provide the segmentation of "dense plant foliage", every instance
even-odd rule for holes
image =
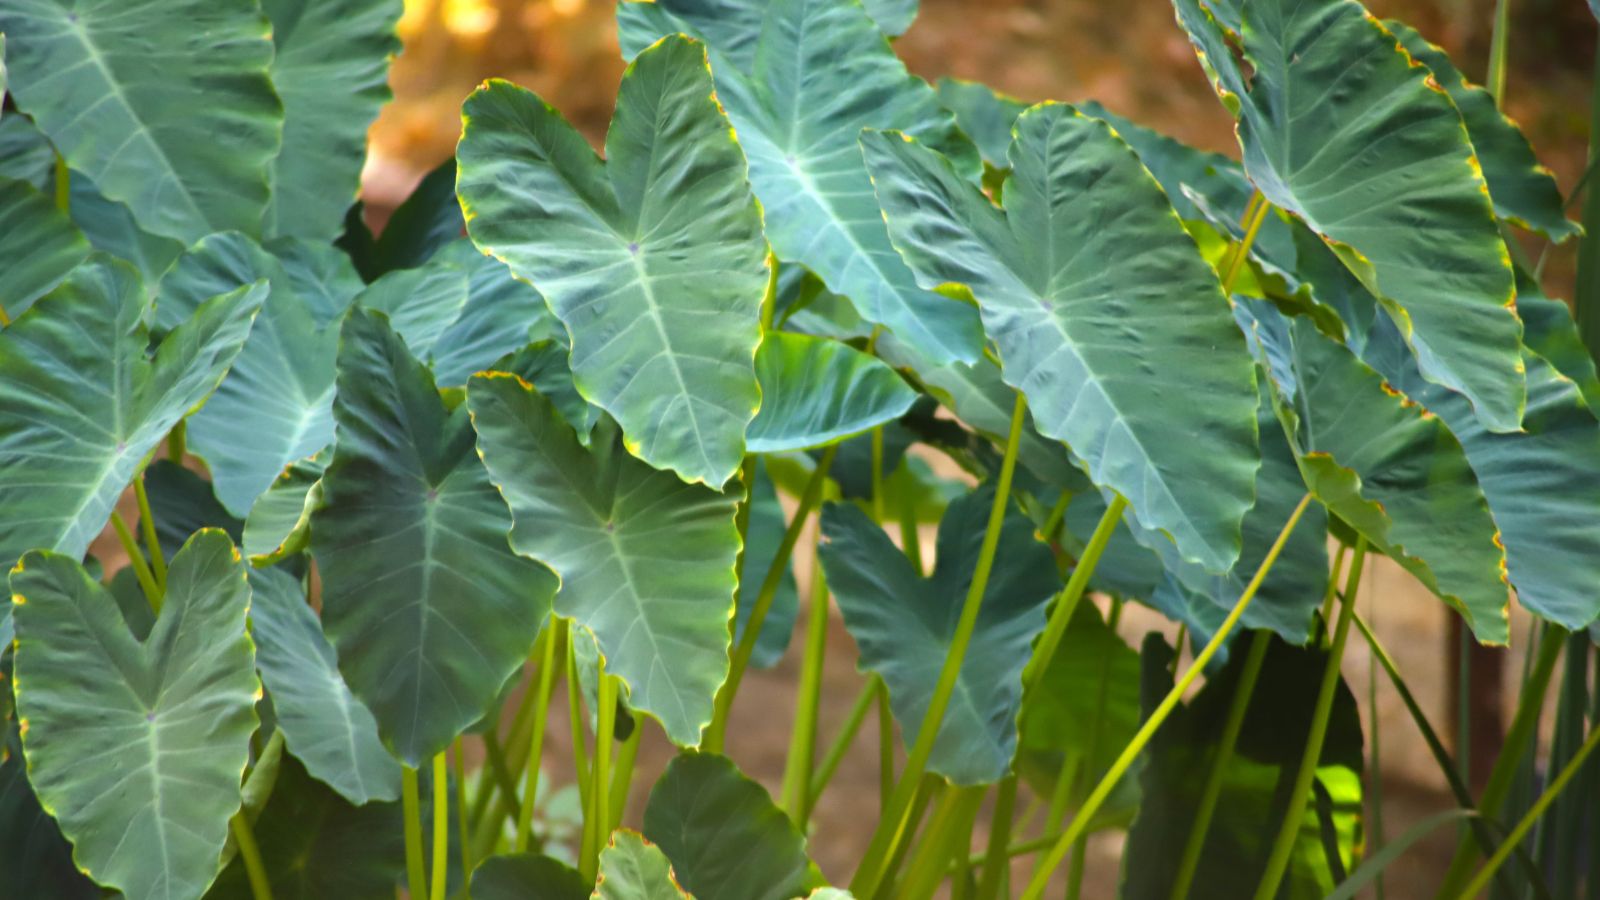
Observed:
[[[1469,897],[1488,885],[1572,897],[1587,873],[1582,838],[1595,781],[1586,631],[1600,611],[1600,376],[1565,303],[1545,295],[1521,239],[1557,243],[1583,233],[1519,129],[1435,45],[1349,0],[1172,0],[1237,133],[1243,164],[1184,146],[1093,103],[1025,105],[972,82],[919,80],[893,54],[915,0],[623,0],[616,13],[627,66],[602,154],[535,93],[491,80],[465,100],[460,147],[373,236],[356,199],[367,128],[383,104],[400,0],[5,0],[0,28],[0,564],[11,573],[0,619],[0,895],[8,897],[423,897],[749,900],[1040,896],[1064,875],[1074,896],[1090,831],[1127,830],[1121,892],[1129,898],[1353,896],[1430,828],[1460,824],[1462,841],[1440,894]],[[1511,597],[1541,621],[1522,706],[1487,791],[1474,799],[1354,604],[1368,555],[1388,556],[1456,611],[1480,642],[1507,643]],[[1370,797],[1361,713],[1339,670],[1353,628],[1371,644],[1440,761],[1460,806],[1387,843]],[[811,813],[874,703],[887,735],[881,818],[853,873],[823,872],[807,857]],[[746,671],[781,658],[805,613],[788,764],[776,799],[722,754]],[[818,748],[820,685],[835,602],[870,680],[830,751]],[[656,727],[680,750],[640,811],[626,809],[641,734]],[[1528,750],[1557,661],[1566,659],[1542,791]],[[1124,602],[1148,604],[1182,627],[1130,647],[1115,629]],[[564,684],[576,750],[571,771],[544,754],[553,696]],[[1600,270],[1584,245],[1579,308],[1600,304]],[[791,563],[812,533],[819,544],[803,601]],[[118,570],[88,553],[108,526],[120,543]],[[488,763],[467,772],[463,742],[482,742]]]

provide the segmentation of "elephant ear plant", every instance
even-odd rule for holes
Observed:
[[[1486,89],[1421,35],[1347,0],[1174,0],[1176,19],[1236,127],[1242,162],[1190,148],[1092,102],[1027,104],[966,81],[923,82],[893,55],[915,0],[623,0],[616,12],[625,70],[602,153],[537,94],[495,79],[465,99],[460,145],[373,236],[356,201],[366,130],[384,102],[399,0],[8,0],[0,20],[0,565],[0,896],[182,900],[247,897],[701,900],[1080,896],[1090,834],[1125,831],[1119,893],[1127,898],[1354,897],[1434,827],[1459,827],[1439,896],[1571,896],[1596,884],[1590,628],[1600,611],[1600,380],[1591,351],[1600,257],[1520,130],[1499,112],[1508,19],[1500,17]],[[1517,714],[1487,787],[1475,798],[1356,603],[1374,556],[1398,563],[1488,645],[1509,642],[1512,598],[1537,621]],[[1340,677],[1352,629],[1360,631],[1444,771],[1455,805],[1395,836],[1383,829],[1378,723]],[[812,862],[831,780],[874,708],[881,750],[878,819],[846,868]],[[799,658],[784,769],[754,781],[725,750],[750,715],[739,685],[790,652]],[[1578,318],[1541,288],[1542,250],[1579,240]],[[823,668],[856,664],[867,680],[823,747]],[[645,735],[678,748],[640,809],[628,804]],[[1121,617],[1133,601],[1175,623],[1140,638]],[[1535,740],[1557,662],[1563,668],[1547,756]],[[827,659],[834,603],[860,657]],[[552,718],[570,731],[572,752],[556,754]]]

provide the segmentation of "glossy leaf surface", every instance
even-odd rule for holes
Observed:
[[[837,341],[787,332],[770,332],[756,354],[756,373],[762,392],[761,408],[745,435],[749,453],[765,453],[816,448],[861,433],[900,417],[909,409],[917,394],[896,374],[876,358]]]

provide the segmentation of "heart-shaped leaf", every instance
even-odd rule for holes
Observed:
[[[8,33],[11,91],[21,110],[33,117],[74,171],[88,174],[108,199],[127,204],[143,229],[190,243],[213,231],[236,229],[258,234],[268,195],[266,171],[282,140],[283,109],[267,72],[273,56],[271,29],[254,0],[16,0],[0,7],[0,32]]]
[[[67,216],[58,211],[51,199],[25,182],[0,177],[0,308],[8,318],[15,318],[65,278],[90,252],[89,244]]]
[[[580,393],[617,419],[632,451],[654,466],[672,469],[686,480],[720,487],[739,469],[746,427],[760,402],[752,361],[761,338],[759,315],[766,282],[761,216],[745,180],[745,160],[714,95],[703,47],[681,37],[669,37],[639,56],[624,75],[606,147],[607,160],[599,160],[579,133],[538,97],[506,82],[491,82],[468,98],[464,106],[458,189],[473,241],[537,287],[572,335],[571,367]]]
[[[694,745],[712,715],[714,698],[728,671],[729,622],[733,613],[739,538],[734,516],[739,497],[686,483],[627,454],[615,425],[603,420],[586,451],[550,401],[514,376],[492,372],[472,378],[467,400],[478,435],[478,450],[512,512],[511,545],[517,552],[546,564],[561,578],[554,611],[593,632],[608,668],[629,686],[629,707],[655,715],[675,744]]]
[[[599,876],[591,896],[595,900],[694,900],[679,885],[668,858],[653,844],[631,830],[619,829],[612,836],[608,845],[599,855]]]
[[[334,455],[320,481],[323,504],[311,517],[311,545],[323,583],[323,627],[336,649],[340,669],[353,692],[372,710],[385,743],[408,765],[418,768],[476,721],[522,662],[547,615],[555,581],[547,570],[512,553],[505,540],[511,517],[474,450],[473,432],[464,406],[446,407],[428,374],[381,314],[357,308],[349,314],[342,329],[334,413],[338,431]]]
[[[145,457],[186,413],[198,406],[217,385],[243,344],[266,294],[265,284],[243,287],[199,305],[190,319],[164,337],[153,359],[148,356],[149,334],[142,320],[149,306],[138,272],[125,263],[96,254],[0,335],[0,491],[7,499],[0,517],[0,566],[9,567],[27,549],[46,548],[80,558],[105,525],[115,503]]]
[[[369,127],[390,95],[387,78],[390,59],[401,50],[394,29],[403,9],[402,0],[262,0],[261,8],[270,21],[274,50],[270,70],[272,83],[283,103],[283,145],[267,169],[271,193],[262,228],[266,236],[289,235],[327,242],[340,235],[346,210],[357,196]]]
[[[251,598],[244,565],[231,541],[220,530],[199,531],[172,560],[167,576],[164,606],[148,639],[140,643],[130,634],[112,599],[73,559],[55,553],[31,552],[10,576],[17,630],[15,692],[30,780],[44,808],[53,811],[81,869],[130,898],[199,898],[215,877],[230,818],[240,807],[239,785],[257,723],[254,707],[259,689],[245,620]]]
[[[767,335],[756,355],[756,371],[762,394],[761,408],[746,433],[747,450],[752,453],[780,452],[825,446],[899,418],[909,409],[917,394],[891,369],[875,358],[837,341],[800,334],[773,332]]]
[[[1215,277],[1137,155],[1106,126],[1063,105],[1032,107],[1016,124],[1003,212],[931,150],[899,134],[866,132],[861,140],[892,237],[924,286],[957,283],[971,289],[999,353],[1006,383],[1024,392],[1040,433],[1067,443],[1087,466],[1091,481],[1125,496],[1144,527],[1170,534],[1182,556],[1210,571],[1224,572],[1239,558],[1241,518],[1252,504],[1254,473],[1259,464],[1255,418],[1257,400],[1250,358]],[[1117,208],[1114,218],[1094,211]]]
[[[1237,43],[1252,71],[1249,87],[1228,36],[1202,0],[1174,0],[1178,13],[1220,96],[1237,113],[1246,171],[1269,202],[1300,217],[1380,299],[1412,347],[1426,378],[1467,395],[1479,417],[1494,431],[1515,431],[1520,425],[1525,397],[1510,259],[1498,229],[1483,172],[1456,107],[1425,66],[1417,65],[1391,33],[1356,0],[1255,0],[1242,10]]]
[[[730,4],[696,0],[621,3],[617,16],[624,55],[631,56],[663,36],[679,31],[704,39],[711,52],[717,92],[749,160],[751,184],[761,201],[768,239],[781,260],[803,264],[821,277],[831,291],[848,297],[865,319],[883,326],[936,362],[977,360],[983,332],[971,307],[921,287],[889,243],[856,142],[862,128],[898,129],[917,136],[960,159],[962,170],[977,179],[979,157],[927,84],[908,73],[861,5],[830,0],[736,0]]]
[[[688,753],[674,759],[652,789],[644,815],[643,835],[659,847],[671,862],[679,884],[698,900],[787,900],[802,895],[808,887],[809,860],[805,851],[805,838],[760,785],[741,774],[733,762],[719,755]]]
[[[373,715],[350,691],[339,671],[335,651],[323,634],[317,615],[307,604],[298,582],[280,569],[258,569],[251,572],[252,593],[251,632],[257,646],[257,663],[263,682],[272,699],[277,728],[283,732],[288,750],[306,766],[308,772],[358,807],[373,800],[392,801],[399,797],[400,767],[382,746]]]
[[[882,530],[854,505],[831,504],[823,509],[821,559],[849,631],[860,648],[860,668],[880,674],[888,686],[892,709],[909,745],[916,737],[950,646],[978,558],[994,496],[991,487],[983,487],[952,503],[940,524],[933,575],[924,579]],[[1017,718],[1022,692],[1021,676],[1033,641],[1046,625],[1046,604],[1061,586],[1050,550],[1034,539],[1032,523],[1011,510],[1003,523],[995,558],[968,652],[927,767],[961,785],[988,784],[1006,776],[1017,744]]]

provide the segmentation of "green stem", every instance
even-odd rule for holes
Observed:
[[[948,651],[926,713],[919,727],[903,773],[861,865],[851,883],[851,891],[858,896],[870,896],[876,893],[883,875],[881,860],[893,853],[905,836],[909,810],[916,788],[924,773],[974,631],[996,552],[1002,524],[1009,499],[1026,407],[1025,397],[1019,392],[1015,399],[1005,451],[995,490],[995,496],[972,580]]]
[[[924,573],[924,563],[916,514],[916,504],[904,496],[897,510],[904,553],[920,578]],[[909,471],[903,468],[899,472]],[[909,490],[905,494],[910,495]]]
[[[914,835],[929,804],[937,797],[941,797],[948,792],[956,789],[935,776],[926,776],[918,781],[919,787],[913,797],[909,817],[909,834]],[[879,890],[869,896],[869,900],[880,900],[889,895],[890,888],[895,882],[900,868],[912,848],[911,840],[906,840],[899,843],[885,866]]]
[[[245,812],[242,808],[229,821],[230,831],[237,845],[240,857],[243,863],[254,900],[272,900],[271,882],[264,865],[260,850]]]
[[[1276,896],[1303,825],[1304,813],[1324,744],[1334,700],[1339,683],[1342,660],[1354,614],[1356,598],[1366,554],[1366,538],[1361,536],[1357,542],[1346,578],[1346,585],[1339,616],[1314,709],[1310,732],[1304,748],[1286,811],[1264,874],[1256,893],[1256,900],[1269,900]]]
[[[70,190],[71,180],[70,170],[63,156],[58,153],[54,156],[53,176],[55,205],[62,214],[70,216],[71,208],[71,194]]]
[[[1479,894],[1488,884],[1494,874],[1526,836],[1529,831],[1571,780],[1582,768],[1584,761],[1600,742],[1600,728],[1595,728],[1563,769],[1517,824],[1486,864],[1459,894],[1460,900],[1469,900]]]
[[[1368,724],[1370,755],[1367,770],[1370,780],[1368,787],[1371,803],[1371,826],[1372,844],[1368,857],[1375,857],[1383,853],[1386,842],[1383,797],[1383,777],[1380,736],[1380,720],[1377,689],[1378,683],[1376,654],[1369,654],[1368,679]],[[1385,900],[1385,882],[1381,868],[1375,876],[1373,884],[1375,900]]]
[[[549,707],[554,689],[555,650],[559,639],[558,633],[565,633],[566,621],[552,616],[541,639],[539,673],[536,689],[533,731],[524,768],[524,787],[522,804],[519,810],[515,849],[519,853],[526,851],[532,831],[532,818],[536,803],[541,767],[543,743],[547,725]]]
[[[1258,191],[1253,194],[1243,220],[1244,234],[1228,259],[1221,282],[1224,293],[1231,295],[1231,289],[1244,265],[1250,250],[1271,208],[1271,204]]]
[[[880,677],[873,674],[859,692],[839,733],[831,744],[822,761],[810,778],[810,788],[806,804],[806,816],[813,809],[854,741],[877,694]]]
[[[432,810],[432,863],[431,900],[445,900],[448,865],[449,827],[449,780],[448,764],[445,753],[441,752],[433,757],[432,776],[433,801]]]
[[[607,673],[603,656],[598,661],[597,723],[594,758],[591,774],[593,785],[591,789],[592,813],[595,822],[593,851],[597,855],[606,842],[611,830],[609,825],[611,764],[617,700],[616,677]]]
[[[469,830],[464,752],[464,739],[459,735],[454,743],[453,757],[456,786],[458,829],[458,836],[461,858],[461,869],[463,873],[463,894],[466,900],[470,900],[470,888],[467,877],[473,870],[473,858]]]
[[[888,690],[885,682],[880,679],[877,683],[877,711],[879,760],[880,816],[886,811],[895,777],[895,740],[894,725]]]
[[[633,729],[628,738],[623,742],[621,750],[614,763],[610,792],[610,803],[608,813],[608,822],[611,829],[619,827],[625,815],[639,748],[645,724],[644,718],[635,717]]]
[[[1022,900],[1040,900],[1051,875],[1080,834],[1086,829],[1094,814],[1147,744],[1226,640],[1246,610],[1280,554],[1289,537],[1311,501],[1311,496],[1307,493],[1295,508],[1241,596],[1208,643],[1194,659],[1188,669],[1153,711],[1086,800],[1073,820],[1038,866],[1022,896]]]
[[[140,587],[157,616],[161,612],[163,596],[161,589],[155,580],[139,546],[125,520],[119,511],[112,510],[111,521],[119,541],[127,556]]]
[[[985,793],[982,787],[952,788],[946,789],[946,794],[928,829],[922,845],[913,857],[901,891],[896,896],[907,900],[929,900],[950,871],[952,861],[966,862],[967,850],[959,846],[962,839],[969,836],[973,820]]]
[[[1523,755],[1535,738],[1535,726],[1544,702],[1546,690],[1564,642],[1565,631],[1551,624],[1539,649],[1539,655],[1529,682],[1522,692],[1519,704],[1500,751],[1476,808],[1488,820],[1497,820],[1505,800],[1515,780],[1515,775]],[[1470,834],[1464,833],[1458,840],[1456,851],[1441,883],[1438,896],[1447,897],[1456,893],[1469,874],[1478,857],[1477,845]]]
[[[982,859],[982,873],[973,900],[997,900],[1004,872],[1009,862],[1008,849],[1010,845],[1013,817],[1018,788],[1018,776],[1011,775],[1003,779],[998,788],[987,849]]]
[[[722,753],[731,708],[746,669],[754,652],[756,643],[801,533],[811,512],[819,503],[828,471],[837,455],[839,444],[827,448],[808,480],[798,506],[760,587],[757,597],[731,660],[728,676],[716,697],[713,721],[707,730],[703,744],[705,750],[714,753]]]
[[[1211,821],[1220,797],[1224,776],[1231,759],[1271,639],[1269,631],[1261,630],[1253,635],[1249,652],[1231,701],[1221,737],[1213,758],[1172,888],[1171,897],[1175,900],[1187,898],[1196,873]]]
[[[1510,0],[1497,0],[1491,36],[1490,52],[1484,88],[1495,98],[1496,108],[1501,107],[1506,87],[1507,59],[1508,42],[1510,29]]]
[[[1062,490],[1058,498],[1048,513],[1039,531],[1041,539],[1048,544],[1054,542],[1058,531],[1062,523],[1069,504],[1073,495],[1071,491]]]
[[[1343,572],[1349,547],[1341,543],[1332,570],[1321,608],[1322,627],[1326,633],[1324,638],[1331,642],[1334,605],[1336,599],[1338,576]]]
[[[1048,622],[1023,673],[1023,690],[1024,704],[1037,688],[1070,625],[1070,621],[1107,546],[1127,506],[1127,501],[1118,493],[1112,499],[1097,525],[1081,557],[1053,606]]]
[[[152,574],[157,587],[165,594],[167,569],[164,557],[155,528],[155,523],[142,474],[133,478],[133,486],[140,515],[141,532],[147,549]]]
[[[884,492],[883,487],[884,441],[883,426],[872,429],[870,436],[871,466],[871,502],[874,522],[882,523],[885,517]]]
[[[829,595],[819,557],[814,557],[811,572],[810,606],[802,661],[797,690],[795,718],[787,755],[781,793],[782,806],[801,831],[805,834],[809,811],[810,785],[814,759],[829,619]]]
[[[417,771],[407,766],[402,766],[402,802],[404,817],[404,833],[408,890],[411,898],[423,898],[428,896],[427,891],[428,885],[423,858],[421,818]]]
[[[502,797],[516,797],[516,777],[512,772],[507,762],[506,752],[494,729],[490,728],[484,732],[482,736],[488,771],[497,785]]]
[[[761,322],[763,334],[773,329],[776,310],[776,299],[780,264],[775,255],[769,252],[767,259],[769,273],[761,308]]]
[[[186,420],[180,420],[168,434],[168,459],[181,465],[187,453],[186,436]]]

